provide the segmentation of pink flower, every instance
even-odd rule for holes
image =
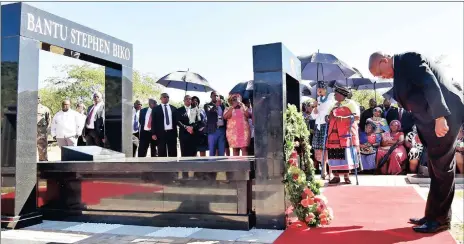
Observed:
[[[324,196],[320,195],[318,195],[314,197],[315,202],[318,203],[323,203],[325,205],[327,204],[327,200]]]
[[[310,190],[312,189],[306,188],[304,189],[304,193],[305,193],[307,197],[312,198],[314,197],[314,193]]]
[[[293,159],[297,159],[298,155],[296,150],[294,150],[291,155],[292,160]]]
[[[291,166],[295,166],[296,168],[297,164],[297,159],[291,158],[290,158],[288,162]]]
[[[310,223],[315,217],[316,216],[312,213],[309,213],[307,217],[306,215],[305,221],[308,223]]]
[[[294,208],[295,207],[291,206],[289,207],[288,207],[285,213],[288,215],[293,213]]]
[[[317,205],[317,211],[319,214],[323,213],[326,209],[326,207],[323,203],[319,202]]]
[[[314,204],[314,202],[311,198],[307,198],[305,199],[304,199],[300,202],[302,206],[306,208],[307,207]]]
[[[299,176],[298,174],[293,174],[293,180],[296,180],[294,181],[298,180]]]
[[[324,219],[320,219],[320,224],[323,225],[328,225],[329,223],[327,219],[325,217]]]

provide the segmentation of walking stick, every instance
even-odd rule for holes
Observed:
[[[353,126],[354,120],[355,120],[353,115],[351,115],[350,118],[351,118],[349,131],[350,139],[350,147],[351,157],[353,161],[355,170],[356,184],[357,185],[359,185],[357,170],[356,163],[358,162],[358,166],[360,165],[358,161],[354,159],[358,159],[358,156],[354,154],[353,141],[353,136],[351,132],[352,124]]]
[[[323,146],[322,155],[322,159],[321,161],[322,165],[321,176],[323,176],[325,177],[326,166],[328,166],[325,164],[325,160],[326,142],[327,138],[328,128],[329,127],[327,121],[326,123],[326,128],[324,129]],[[329,176],[329,181],[330,179],[330,175]],[[321,124],[320,126],[322,126]],[[330,170],[329,173],[330,174]]]

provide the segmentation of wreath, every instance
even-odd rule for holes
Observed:
[[[333,213],[331,208],[327,206],[327,200],[320,192],[321,185],[315,178],[315,171],[310,150],[309,137],[310,133],[305,122],[302,114],[297,109],[295,105],[289,104],[284,115],[284,120],[286,121],[285,134],[285,143],[284,147],[285,153],[285,173],[283,182],[285,186],[286,196],[290,206],[286,209],[287,224],[289,226],[299,221],[311,227],[329,225],[333,218]]]

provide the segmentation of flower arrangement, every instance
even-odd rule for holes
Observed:
[[[289,225],[295,222],[299,221],[309,226],[322,226],[330,224],[333,217],[332,209],[327,206],[327,199],[320,194],[320,189],[321,185],[315,179],[315,171],[311,157],[309,141],[309,131],[305,122],[302,114],[298,112],[296,106],[289,104],[284,118],[286,122],[285,135],[285,149],[286,171],[283,182],[285,184],[286,196],[291,205],[287,209],[286,213],[287,217],[287,222]],[[293,213],[297,217],[290,217]]]

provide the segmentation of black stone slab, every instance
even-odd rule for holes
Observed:
[[[103,148],[96,146],[65,146],[61,148],[61,161],[95,161],[109,159],[118,159],[125,158],[125,154],[115,151],[108,149]]]
[[[298,108],[300,103],[299,80],[301,76],[301,63],[282,43],[253,46],[254,93],[253,108],[255,128],[255,154],[256,160],[255,179],[253,187],[253,208],[256,213],[256,228],[284,229],[286,225],[285,218],[285,190],[282,181],[285,168],[284,163],[284,139],[285,129],[284,113],[288,103],[296,104]],[[270,197],[266,197],[270,192],[274,193]]]
[[[254,224],[254,216],[252,208],[252,173],[254,166],[252,157],[196,157],[194,158],[131,158],[96,161],[80,161],[42,162],[38,162],[40,192],[39,197],[44,204],[39,207],[46,219],[58,219],[70,221],[80,221],[133,224],[160,226],[172,226],[237,229],[250,229]],[[273,194],[268,192],[267,197]]]

